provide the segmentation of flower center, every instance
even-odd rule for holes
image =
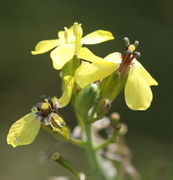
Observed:
[[[126,47],[125,46],[125,51],[122,57],[122,61],[118,70],[120,72],[121,76],[122,76],[126,75],[127,71],[128,73],[129,67],[134,58],[136,58],[140,56],[140,52],[136,51],[135,51],[138,45],[139,45],[139,41],[135,41],[134,44],[130,44],[130,42],[129,38],[125,37],[124,39]]]
[[[53,103],[52,99],[49,97],[47,97],[43,95],[40,99],[41,99],[41,102],[40,102],[33,106],[32,111],[35,111],[36,112],[38,116],[45,118],[46,117],[51,113],[53,112],[56,113],[58,109],[58,105],[55,103]]]

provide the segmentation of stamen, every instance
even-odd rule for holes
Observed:
[[[129,50],[127,50],[124,55],[123,54],[122,61],[125,62],[126,60],[126,59],[130,58],[132,52]]]
[[[42,103],[43,101],[44,103],[45,98],[46,100],[46,95],[41,95],[40,99]]]
[[[128,47],[130,45],[130,41],[128,37],[124,37],[124,39],[126,47]]]
[[[139,44],[139,41],[136,40],[134,43],[135,48],[137,48]]]
[[[135,58],[139,58],[141,55],[141,53],[137,51],[136,51],[133,53]]]
[[[131,63],[134,58],[136,58],[140,57],[140,52],[136,51],[132,54],[132,56],[128,61],[129,65]]]
[[[41,109],[41,107],[39,103],[38,103],[32,107],[32,109],[37,108],[38,111],[42,110]]]
[[[48,99],[48,102],[50,105],[51,110],[55,109],[54,108],[54,107],[51,97],[46,98]]]

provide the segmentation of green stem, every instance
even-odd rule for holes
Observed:
[[[74,176],[78,179],[80,180],[80,172],[74,168],[70,161],[69,161],[61,156],[60,157],[59,153],[55,153],[52,155],[52,159],[66,169],[74,175],[72,176]]]
[[[116,143],[118,141],[119,135],[119,131],[121,126],[119,125],[121,124],[114,124],[114,131],[107,139],[106,141],[105,139],[105,142],[95,147],[95,149],[96,151],[100,149],[106,148],[109,144],[113,142]]]
[[[110,138],[108,138],[104,143],[99,145],[95,147],[95,151],[97,151],[101,149],[106,148],[112,141],[112,137]]]
[[[83,127],[87,138],[86,145],[85,144],[89,160],[90,165],[92,169],[92,175],[91,179],[97,180],[96,179],[102,180],[106,180],[106,178],[103,173],[103,171],[100,165],[99,159],[97,158],[99,158],[99,154],[95,150],[92,134],[92,124],[90,123],[91,121],[86,118],[87,119],[83,119],[84,125],[83,123],[84,127]]]

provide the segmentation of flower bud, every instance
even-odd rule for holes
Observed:
[[[99,103],[97,110],[97,114],[98,118],[102,118],[106,113],[108,113],[111,107],[111,103],[109,99],[102,99]]]
[[[118,113],[114,112],[110,115],[110,118],[112,122],[113,125],[115,126],[119,124],[120,122],[120,115]]]
[[[112,119],[110,120],[117,121],[117,123],[120,119],[120,116],[117,112],[113,112],[110,117]]]
[[[127,133],[128,129],[127,125],[123,123],[121,123],[121,128],[119,132],[119,135],[123,136]]]
[[[100,92],[97,84],[91,84],[82,89],[81,90],[76,98],[76,101],[75,106],[77,110],[77,111],[80,115],[85,116],[89,115],[89,110],[93,107],[94,107],[95,104],[98,100]]]

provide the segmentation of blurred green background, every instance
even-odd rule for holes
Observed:
[[[113,41],[107,42],[103,44],[88,47],[95,53],[103,57],[109,53],[116,51],[122,51],[124,47],[123,37],[128,36],[132,42],[136,39],[140,41],[139,50],[142,54],[140,61],[146,68],[159,82],[159,86],[153,88],[154,100],[150,109],[144,112],[137,112],[129,110],[124,101],[123,92],[118,98],[112,107],[112,111],[117,111],[121,114],[122,120],[129,126],[129,131],[126,137],[127,142],[133,153],[133,163],[141,175],[143,180],[173,180],[173,141],[172,143],[173,131],[173,99],[172,71],[173,63],[172,55],[173,41],[172,35],[173,29],[173,1],[169,0],[132,0],[130,1],[120,0],[34,0],[26,1],[18,0],[12,1],[2,1],[1,5],[0,18],[1,26],[0,30],[1,34],[0,75],[0,98],[1,102],[0,111],[1,122],[0,129],[0,180],[48,180],[50,176],[69,175],[65,170],[50,160],[46,162],[40,159],[41,154],[48,150],[56,142],[51,136],[41,131],[33,144],[27,146],[14,149],[10,146],[6,144],[6,135],[11,124],[16,120],[30,111],[31,106],[39,101],[39,97],[43,94],[51,96],[60,95],[60,83],[58,77],[58,72],[52,68],[51,61],[48,53],[36,56],[32,56],[30,52],[39,40],[56,38],[57,31],[62,30],[64,26],[68,27],[75,22],[79,22],[83,24],[84,35],[98,29],[103,29],[111,31],[117,38]],[[57,150],[70,159],[81,171],[87,168],[86,158],[84,151],[70,145],[62,144],[61,146],[57,146]],[[74,127],[75,121],[71,107],[67,107],[62,113],[69,126]]]

